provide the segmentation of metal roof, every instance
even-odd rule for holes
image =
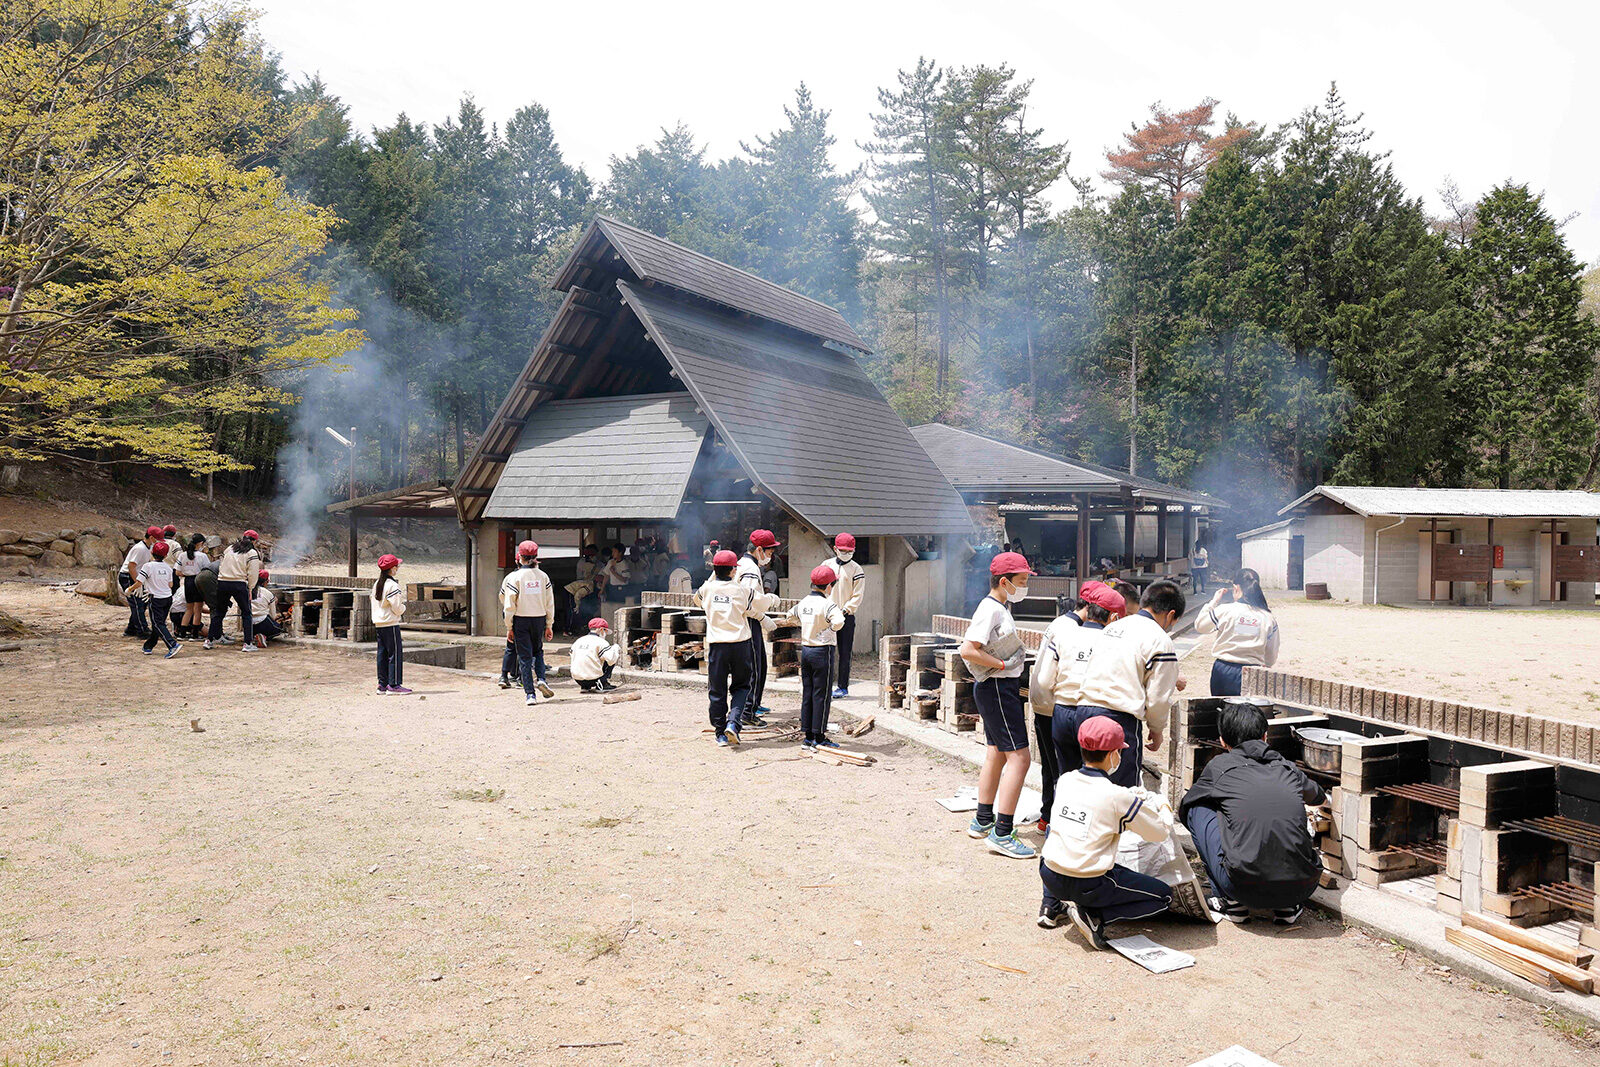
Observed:
[[[486,518],[579,521],[606,520],[671,520],[677,513],[710,423],[687,392],[556,401],[540,407],[536,418],[528,420],[483,512]]]
[[[793,333],[661,288],[635,286],[619,280],[617,288],[747,473],[783,506],[826,535],[843,530],[869,536],[973,532],[964,502],[851,356]]]
[[[388,517],[455,518],[455,501],[450,482],[433,480],[329,504],[325,510],[332,514],[354,513],[359,516]]]
[[[1281,516],[1301,507],[1314,497],[1323,497],[1362,515],[1498,517],[1600,517],[1600,494],[1583,491],[1378,487],[1320,485],[1278,511]]]
[[[1243,540],[1290,526],[1299,520],[1295,518],[1283,520],[1242,532],[1236,535],[1237,540]]]
[[[1130,494],[1137,499],[1215,508],[1227,507],[1223,501],[1204,493],[1174,486],[1083,461],[1069,459],[939,423],[927,423],[910,430],[949,479],[961,492]]]
[[[613,218],[597,216],[551,286],[563,291],[576,284],[586,263],[604,255],[606,242],[616,251],[634,280],[649,286],[660,282],[729,308],[755,315],[824,339],[869,352],[866,345],[835,308]]]

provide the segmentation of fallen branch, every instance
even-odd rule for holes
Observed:
[[[602,699],[602,703],[607,705],[631,701],[636,701],[642,699],[642,693],[633,692],[631,693],[610,693],[605,695]]]
[[[627,1042],[621,1041],[606,1041],[600,1042],[562,1043],[557,1046],[559,1048],[591,1048],[621,1046]]]
[[[859,737],[871,731],[875,726],[875,717],[870,716],[861,720],[845,731],[848,736],[855,737]]]
[[[1028,971],[984,960],[979,960],[978,962],[990,968],[1009,973],[1021,975],[1027,975]]]

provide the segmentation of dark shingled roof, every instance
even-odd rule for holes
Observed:
[[[587,231],[551,286],[560,291],[570,287],[580,266],[596,246],[597,237],[603,237],[616,250],[637,280],[648,285],[659,283],[694,294],[725,307],[755,315],[826,340],[830,340],[863,351],[870,350],[835,308],[615,219],[599,215]]]
[[[955,487],[963,492],[1064,493],[1119,494],[1125,490],[1146,502],[1164,502],[1211,507],[1226,507],[1222,501],[1205,493],[1151,480],[1079,460],[1065,458],[938,423],[931,423],[911,428],[911,432]]]
[[[483,516],[489,519],[535,517],[548,520],[670,520],[676,516],[709,424],[690,394],[684,392],[557,401],[543,405],[525,427],[491,495]]]
[[[784,506],[826,535],[842,530],[869,536],[947,533],[969,534],[973,530],[963,501],[851,356],[742,316],[660,288],[651,289],[619,282],[619,291],[747,472]]]

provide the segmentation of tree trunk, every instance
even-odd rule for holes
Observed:
[[[464,429],[463,425],[460,394],[456,393],[454,408],[454,427],[456,462],[456,473],[465,467],[465,458]],[[444,468],[441,463],[441,478]]]
[[[1130,337],[1130,411],[1128,444],[1129,448],[1129,475],[1137,476],[1138,457],[1137,453],[1138,385],[1138,357],[1137,330]]]

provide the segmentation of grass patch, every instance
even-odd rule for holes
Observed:
[[[498,801],[503,798],[506,794],[504,789],[487,788],[485,789],[460,789],[452,790],[451,795],[452,799],[485,803],[490,803]]]
[[[614,828],[625,821],[621,818],[601,816],[582,821],[578,825],[583,828],[602,829]]]
[[[1004,1047],[1014,1047],[1017,1043],[1017,1038],[1002,1038],[986,1029],[980,1037],[981,1041],[986,1044]]]
[[[1586,1048],[1600,1046],[1600,1031],[1582,1022],[1555,1011],[1545,1010],[1540,1012],[1540,1023],[1574,1044]]]

